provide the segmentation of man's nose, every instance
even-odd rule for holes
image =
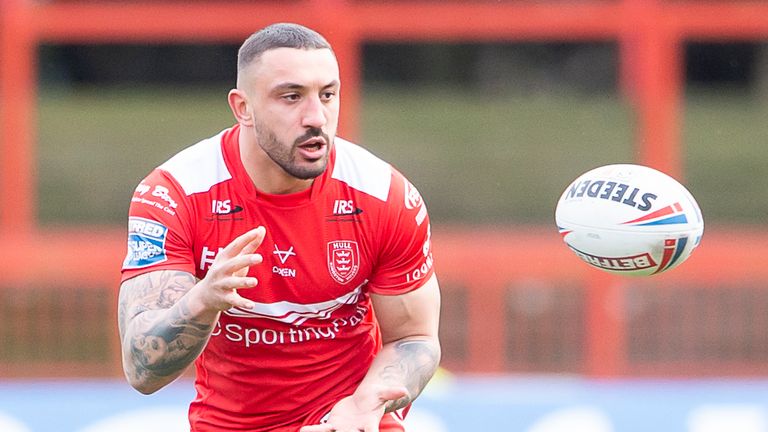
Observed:
[[[321,128],[327,124],[327,120],[323,103],[317,98],[308,98],[303,112],[302,121],[302,126],[307,127]]]

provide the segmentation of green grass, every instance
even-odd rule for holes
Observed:
[[[365,145],[392,162],[416,184],[427,200],[433,219],[477,223],[552,223],[555,203],[566,186],[578,175],[590,168],[611,162],[631,160],[630,129],[627,110],[615,98],[580,99],[576,97],[543,96],[539,97],[508,96],[504,97],[434,90],[408,91],[368,91],[364,106],[363,126]]]
[[[711,220],[747,224],[763,224],[768,214],[768,146],[768,105],[764,99],[735,92],[725,93],[711,92],[690,95],[685,113],[685,123],[683,133],[685,145],[686,182],[699,203],[705,216]]]
[[[231,117],[227,106],[225,89],[108,89],[90,88],[71,92],[43,91],[39,111],[39,216],[43,223],[123,223],[126,217],[129,200],[134,188],[143,177],[177,151],[229,126]]]
[[[588,97],[573,95],[494,95],[454,88],[369,88],[364,93],[361,143],[395,165],[417,185],[427,200],[433,220],[443,222],[509,224],[514,223],[552,223],[554,204],[567,183],[587,169],[609,163],[634,161],[632,109],[616,96]],[[175,152],[230,125],[233,120],[226,104],[226,88],[130,89],[91,88],[68,91],[45,89],[41,92],[39,119],[39,214],[45,224],[123,223],[131,190],[144,175]],[[714,95],[689,95],[683,130],[686,154],[687,183],[703,208],[708,221],[759,223],[768,209],[768,199],[763,198],[768,184],[768,107],[738,94]]]

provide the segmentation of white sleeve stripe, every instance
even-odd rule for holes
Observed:
[[[390,191],[392,169],[390,165],[363,148],[337,137],[335,141],[336,151],[336,159],[332,177],[347,184],[351,187],[386,202]]]

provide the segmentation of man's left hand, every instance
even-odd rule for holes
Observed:
[[[302,427],[299,432],[378,432],[381,419],[384,414],[387,403],[409,397],[408,391],[402,387],[391,387],[372,392],[359,394],[359,390],[354,394],[344,398],[337,402],[330,412],[327,423]]]

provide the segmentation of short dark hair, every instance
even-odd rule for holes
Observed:
[[[314,49],[328,49],[332,51],[332,47],[324,37],[315,31],[301,25],[290,23],[277,23],[266,27],[254,33],[245,40],[238,52],[238,71],[241,71],[248,66],[263,53],[269,50],[279,48]]]

